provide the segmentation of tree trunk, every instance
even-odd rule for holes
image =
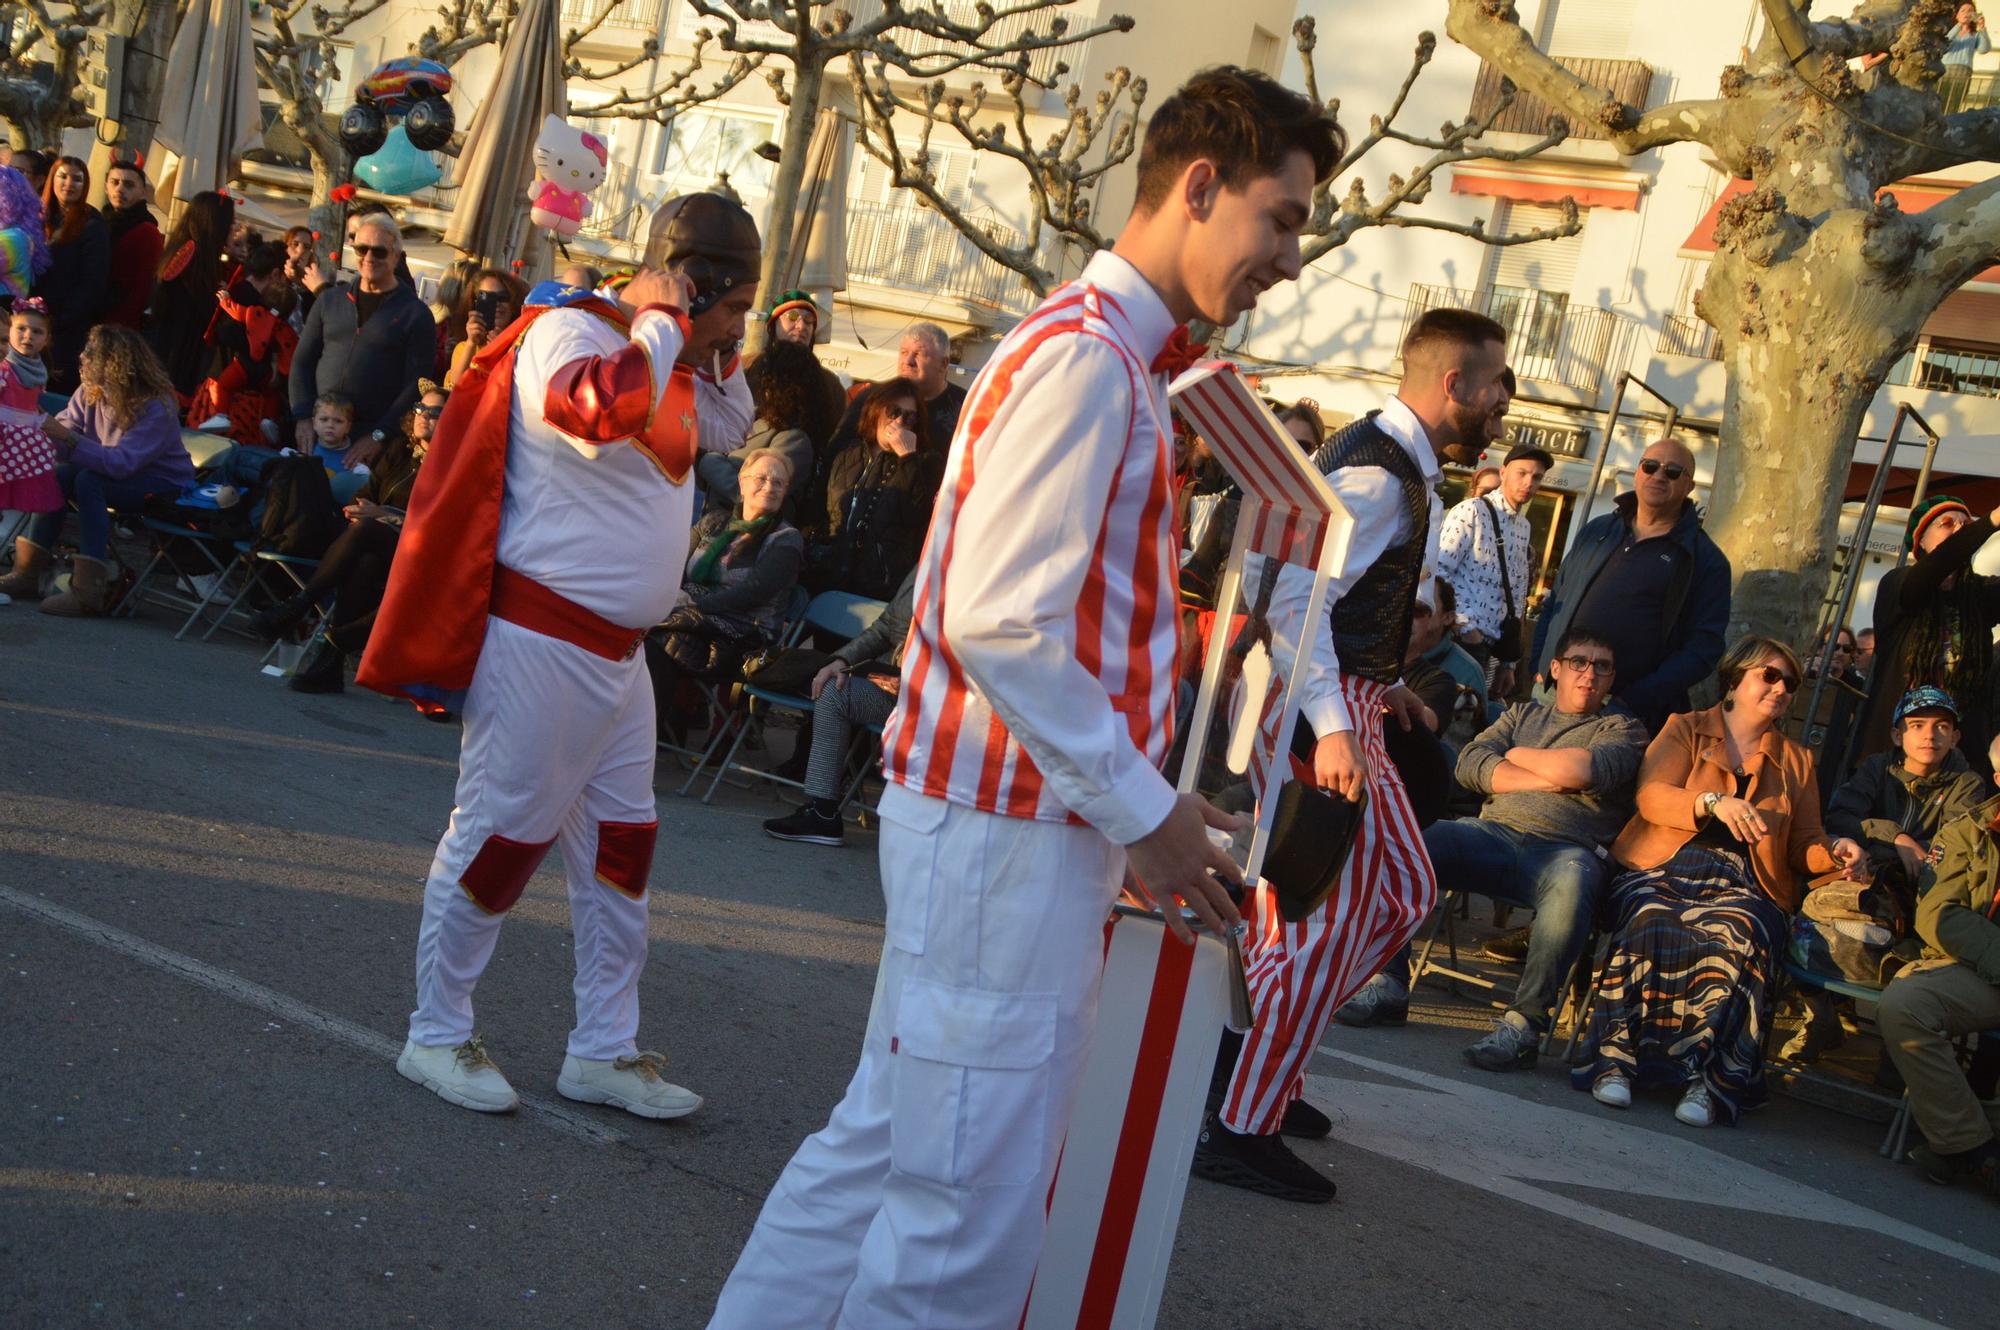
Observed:
[[[1708,529],[1730,560],[1735,583],[1728,640],[1755,630],[1802,647],[1809,646],[1828,588],[1844,495],[1860,426],[1890,367],[1913,340],[1934,301],[1899,296],[1854,252],[1834,259],[1821,251],[1817,238],[1794,257],[1766,268],[1739,255],[1719,255],[1697,305],[1723,332],[1723,354],[1729,373]]]
[[[776,285],[780,275],[790,268],[793,245],[804,243],[805,237],[793,235],[793,221],[806,167],[808,154],[824,94],[825,64],[814,52],[815,58],[796,64],[790,92],[791,96],[770,201],[770,218],[763,246],[759,284],[759,302],[767,306],[779,294]],[[753,353],[763,347],[769,333],[764,320],[751,322],[746,339]]]

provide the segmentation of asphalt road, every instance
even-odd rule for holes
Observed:
[[[664,766],[643,1038],[708,1102],[694,1118],[663,1125],[562,1101],[552,1087],[570,1020],[570,946],[561,881],[545,870],[513,913],[479,995],[480,1029],[525,1098],[522,1113],[493,1119],[450,1107],[393,1074],[409,1005],[421,879],[451,801],[457,733],[368,694],[303,699],[260,675],[246,643],[173,643],[164,620],[58,622],[16,605],[0,611],[0,1327],[701,1326],[770,1182],[800,1138],[822,1121],[853,1067],[882,929],[870,834],[837,851],[770,842],[756,825],[781,805],[763,792],[726,792],[713,807],[673,796]],[[1783,1097],[1739,1129],[1686,1130],[1659,1099],[1614,1115],[1571,1089],[1555,1065],[1502,1077],[1468,1070],[1457,1056],[1484,1018],[1472,1006],[1426,989],[1406,1029],[1335,1033],[1318,1061],[1310,1095],[1337,1118],[1334,1140],[1301,1148],[1342,1187],[1332,1207],[1293,1207],[1198,1182],[1190,1188],[1161,1327],[1992,1326],[2000,1299],[2000,1207],[1879,1159],[1880,1126]]]

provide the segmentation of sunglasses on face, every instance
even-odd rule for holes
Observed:
[[[418,406],[417,411],[420,415],[432,419],[440,418],[444,408],[440,406]]]
[[[1669,481],[1677,481],[1688,473],[1688,468],[1677,462],[1662,462],[1657,459],[1647,458],[1640,463],[1639,470],[1648,476],[1662,472]]]
[[[906,427],[914,429],[918,423],[919,417],[915,409],[893,408],[886,413],[888,417]]]
[[[372,259],[386,259],[391,253],[390,248],[386,246],[355,243],[352,247],[358,257]]]
[[[1765,665],[1749,669],[1748,675],[1761,678],[1766,685],[1775,686],[1782,685],[1788,691],[1797,691],[1797,681],[1786,671],[1774,666]]]
[[[1581,674],[1586,673],[1608,677],[1614,673],[1613,662],[1599,660],[1579,655],[1571,655],[1559,658],[1561,662],[1574,672]]]

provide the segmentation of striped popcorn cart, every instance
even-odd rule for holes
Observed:
[[[1155,1324],[1221,1031],[1248,1028],[1250,1009],[1238,939],[1202,935],[1192,950],[1176,942],[1156,911],[1135,905],[1120,905],[1105,927],[1106,960],[1096,1032],[1052,1192],[1043,1254],[1021,1323],[1025,1330],[1142,1330]],[[1177,717],[1180,791],[1197,791],[1225,810],[1249,813],[1252,823],[1227,848],[1255,891],[1270,843],[1280,788],[1291,775],[1290,740],[1302,703],[1298,687],[1313,644],[1326,632],[1330,580],[1343,568],[1352,521],[1322,476],[1232,364],[1210,360],[1188,370],[1170,388],[1176,414],[1210,446],[1241,492],[1232,547],[1212,608],[1187,611],[1206,636],[1198,683]]]

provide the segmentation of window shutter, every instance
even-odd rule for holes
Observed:
[[[1547,0],[1543,14],[1541,48],[1551,57],[1566,58],[1632,59],[1631,34],[1639,0]]]
[[[1489,285],[1569,295],[1572,291],[1582,244],[1582,232],[1559,239],[1494,248]],[[1546,228],[1560,223],[1563,213],[1557,206],[1503,200],[1496,210],[1493,234],[1506,235]]]

